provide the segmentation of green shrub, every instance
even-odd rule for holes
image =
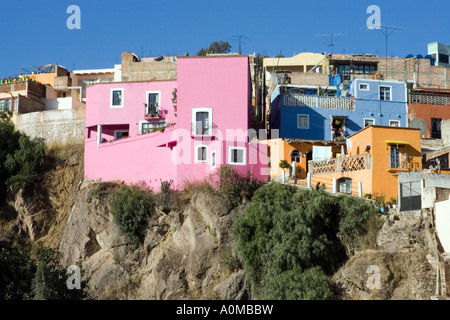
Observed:
[[[355,249],[362,249],[363,246],[368,247],[374,244],[375,240],[375,236],[381,225],[381,221],[378,217],[378,213],[377,208],[369,204],[362,199],[345,195],[339,196],[339,212],[340,216],[339,225],[339,230],[338,235],[345,246],[351,251]]]
[[[143,241],[148,221],[155,211],[155,202],[153,192],[135,185],[129,186],[123,185],[116,191],[109,202],[114,221],[121,231],[127,238],[131,244],[137,245]]]
[[[247,200],[251,199],[254,193],[257,189],[261,187],[262,183],[254,177],[249,170],[245,176],[231,166],[227,165],[220,167],[218,172],[218,176],[216,180],[218,181],[218,189],[221,195],[222,195],[230,201],[234,208],[241,204],[243,199]]]
[[[81,290],[68,290],[66,282],[68,277],[66,268],[61,265],[61,253],[53,249],[46,247],[40,242],[34,248],[18,247],[13,247],[9,249],[0,248],[0,300],[64,300],[86,299],[88,296],[84,290],[85,282],[81,282],[82,287]]]

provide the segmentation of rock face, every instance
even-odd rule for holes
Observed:
[[[135,250],[129,247],[112,220],[112,216],[109,212],[106,197],[91,197],[99,187],[99,182],[85,181],[80,187],[80,191],[70,214],[59,248],[63,255],[64,262],[67,266],[81,260],[85,280],[95,299],[249,299],[249,290],[242,271],[232,269],[227,261],[235,256],[235,249],[229,231],[234,220],[242,213],[242,209],[231,210],[220,198],[206,194],[194,194],[186,207],[166,213],[160,210],[151,218],[143,245]]]
[[[427,259],[428,250],[424,243],[422,231],[424,227],[420,216],[408,215],[401,216],[397,215],[387,219],[379,233],[377,241],[379,248],[375,250],[365,250],[357,253],[334,275],[333,280],[342,288],[347,298],[359,300],[372,300],[377,299],[386,300],[390,299],[397,300],[428,300],[435,294],[436,284],[436,271]]]

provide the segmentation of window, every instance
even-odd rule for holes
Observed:
[[[11,109],[11,99],[1,99],[0,102],[0,111],[10,111]],[[19,99],[14,99],[17,100]]]
[[[389,120],[389,126],[394,127],[400,127],[400,121],[398,120]]]
[[[400,151],[398,146],[391,146],[390,161],[391,159],[391,168],[400,168]]]
[[[210,161],[211,169],[214,169],[216,166],[216,151],[214,151],[212,152],[211,153]]]
[[[375,125],[375,119],[369,118],[364,118],[364,127],[367,127],[371,125]]]
[[[363,91],[369,91],[369,84],[365,83],[360,83],[359,85],[359,89]]]
[[[380,86],[379,89],[379,96],[380,100],[389,101],[391,101],[391,87],[385,86]]]
[[[211,135],[212,133],[212,109],[210,108],[194,108],[192,111],[192,134],[195,135]]]
[[[342,178],[338,180],[339,190],[340,193],[344,193],[351,194],[352,192],[352,179],[348,178]]]
[[[291,156],[291,162],[293,162],[300,163],[301,159],[301,156],[299,151],[295,149],[293,151],[292,149]]]
[[[195,163],[202,163],[207,161],[207,146],[203,145],[198,145],[200,146],[196,146],[196,152]]]
[[[244,147],[229,147],[228,162],[228,164],[235,165],[246,165],[246,148]]]
[[[151,122],[141,121],[140,124],[140,134],[144,134],[153,132],[156,130],[154,129],[160,128],[166,126],[166,121],[164,120],[162,121]]]
[[[441,139],[441,125],[442,119],[440,118],[431,118],[431,136],[432,138]]]
[[[123,106],[123,89],[111,89],[111,108],[122,108]]]
[[[127,130],[115,130],[114,133],[114,139],[116,140],[128,137],[129,135],[129,131]]]
[[[297,116],[297,125],[298,129],[309,129],[309,115],[299,114]]]
[[[449,55],[443,54],[439,54],[439,63],[444,63],[449,64]]]
[[[159,91],[157,92],[147,92],[147,96],[146,113],[148,115],[155,114],[159,114],[160,112],[160,93]]]

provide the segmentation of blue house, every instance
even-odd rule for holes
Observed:
[[[349,136],[370,125],[407,127],[407,102],[406,83],[394,80],[390,81],[360,79],[355,79],[349,84],[349,88],[330,95],[324,95],[323,91],[328,91],[318,87],[313,95],[311,89],[306,91],[302,86],[288,85],[280,85],[274,91],[271,98],[271,105],[269,125],[271,129],[279,129],[279,138],[331,141],[345,140]]]

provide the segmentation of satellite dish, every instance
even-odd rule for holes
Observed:
[[[410,120],[409,127],[412,128],[420,129],[420,135],[423,136],[427,133],[427,126],[425,120],[417,118]]]

